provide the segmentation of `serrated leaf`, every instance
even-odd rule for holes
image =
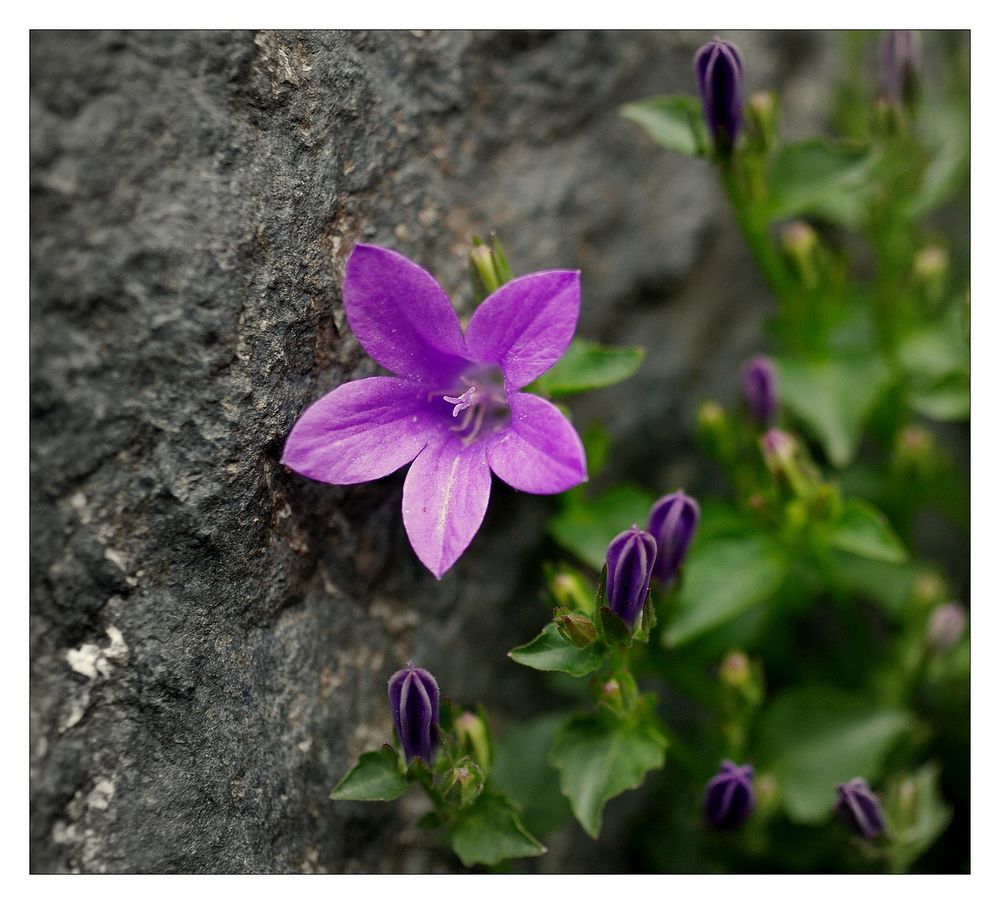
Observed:
[[[582,715],[573,718],[557,732],[550,759],[560,774],[560,786],[581,826],[595,839],[599,834],[604,807],[609,800],[627,790],[641,786],[647,771],[663,767],[667,740],[654,722],[645,720],[621,720],[604,713],[600,715]]]
[[[630,377],[637,371],[645,356],[645,349],[641,347],[609,347],[580,338],[574,339],[560,360],[525,390],[542,394],[554,399],[570,396],[582,392],[613,385]]]
[[[637,123],[659,144],[666,149],[690,156],[705,156],[708,143],[699,100],[689,95],[659,95],[627,104],[621,108],[621,115]]]
[[[387,746],[379,750],[366,752],[360,756],[357,763],[344,777],[331,793],[331,798],[337,800],[372,801],[387,801],[396,799],[406,792],[409,786],[407,780],[399,770],[398,758],[396,752]]]
[[[581,495],[573,497],[562,511],[549,521],[549,532],[560,544],[596,570],[600,570],[604,564],[608,545],[615,536],[635,524],[643,525],[647,523],[653,498],[647,491],[628,485],[619,485],[596,497]]]
[[[813,139],[782,146],[773,158],[768,175],[770,194],[768,211],[770,219],[785,219],[810,214],[848,225],[857,225],[863,221],[869,200],[871,181],[867,178],[875,158],[865,146]]]
[[[854,456],[865,421],[892,379],[889,369],[873,355],[850,358],[826,359],[782,358],[777,361],[783,403],[802,421],[823,445],[830,463],[838,467],[847,466]]]
[[[901,563],[907,560],[907,552],[902,542],[891,528],[884,514],[862,500],[850,500],[845,503],[840,516],[834,524],[828,540],[830,547],[868,558],[891,563]]]
[[[787,563],[779,548],[759,537],[728,538],[724,537],[695,544],[684,567],[683,581],[672,608],[667,616],[668,627],[663,636],[666,646],[677,646],[737,617],[775,592],[786,575]]]
[[[533,640],[510,651],[509,656],[520,664],[541,671],[556,671],[565,672],[576,677],[587,675],[599,668],[603,662],[606,650],[601,644],[595,644],[580,648],[562,636],[555,624],[550,622]]]
[[[487,790],[481,794],[471,806],[460,812],[450,834],[453,850],[466,867],[480,864],[491,866],[508,859],[539,856],[545,853],[546,849],[524,826],[516,807],[502,794]]]
[[[756,744],[761,773],[771,773],[777,780],[784,808],[794,822],[819,823],[829,818],[836,801],[836,785],[858,776],[865,777],[872,786],[880,779],[883,761],[893,745],[913,724],[909,714],[900,709],[872,704],[870,700],[853,696],[829,687],[794,688],[775,699],[765,710],[760,720]]]

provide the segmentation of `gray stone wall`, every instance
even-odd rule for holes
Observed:
[[[409,551],[399,516],[401,476],[351,488],[312,484],[277,465],[284,437],[303,408],[335,385],[375,372],[345,323],[339,288],[345,260],[358,239],[394,247],[432,270],[467,312],[463,256],[471,233],[500,232],[516,271],[579,266],[584,277],[583,335],[650,346],[648,361],[636,379],[573,406],[579,422],[603,418],[616,437],[615,472],[657,487],[700,478],[688,444],[692,411],[705,393],[733,394],[733,368],[755,348],[770,298],[749,262],[708,166],[661,153],[616,111],[620,103],[656,92],[691,89],[690,60],[704,33],[104,33],[34,32],[31,37],[31,866],[37,872],[243,872],[452,870],[459,865],[413,825],[413,805],[332,805],[326,795],[355,755],[390,735],[385,679],[409,657],[433,670],[451,697],[490,704],[499,723],[544,704],[533,678],[503,655],[545,617],[536,593],[543,523],[552,501],[516,494],[497,484],[484,528],[457,567],[439,584]],[[815,125],[833,58],[825,37],[786,33],[737,35],[748,56],[751,87],[790,87],[790,129]],[[545,868],[593,868],[586,860],[553,853]]]

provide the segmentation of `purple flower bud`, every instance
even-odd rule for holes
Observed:
[[[430,765],[438,742],[437,729],[439,722],[439,688],[433,676],[426,670],[413,666],[412,661],[403,669],[397,672],[389,679],[388,688],[396,732],[399,738],[407,764],[418,756]]]
[[[921,59],[921,46],[919,33],[909,30],[892,30],[885,33],[880,44],[880,64],[882,88],[884,94],[891,102],[912,104],[916,97]]]
[[[724,153],[729,151],[739,134],[742,124],[743,73],[744,65],[741,50],[731,42],[715,38],[697,50],[694,59],[694,70],[708,128],[717,150]]]
[[[871,790],[865,779],[857,777],[848,782],[837,785],[838,800],[836,811],[857,833],[868,839],[876,837],[884,832],[885,826],[881,803]]]
[[[777,372],[774,362],[768,357],[760,355],[753,358],[744,365],[742,376],[742,386],[743,396],[749,413],[752,419],[763,427],[769,426],[776,418],[778,407]]]
[[[705,795],[704,808],[706,818],[713,827],[720,830],[728,830],[737,829],[745,823],[754,808],[755,798],[753,787],[754,769],[749,765],[738,766],[729,760],[723,760],[719,773],[708,782]]]
[[[681,490],[663,497],[654,504],[650,512],[649,531],[656,540],[658,550],[654,572],[655,577],[664,588],[673,580],[680,568],[692,539],[700,517],[700,511],[697,502]]]
[[[619,616],[630,629],[634,629],[642,613],[643,606],[649,591],[657,548],[653,535],[634,527],[616,536],[609,545],[607,552],[607,582],[606,591],[609,608]]]
[[[953,602],[939,605],[932,611],[928,620],[927,631],[927,640],[930,647],[935,653],[944,653],[951,649],[958,642],[965,630],[967,620],[964,608],[957,603]]]

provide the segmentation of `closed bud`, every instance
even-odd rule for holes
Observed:
[[[719,671],[720,681],[727,687],[734,690],[742,690],[748,687],[753,678],[750,661],[746,654],[741,651],[731,651],[724,659]]]
[[[835,810],[851,827],[856,833],[867,839],[876,837],[885,831],[885,822],[881,803],[872,791],[865,779],[858,777],[846,783],[837,785],[838,802]]]
[[[597,628],[591,619],[581,614],[562,612],[557,611],[555,615],[556,626],[562,636],[579,648],[587,647],[596,640]]]
[[[947,652],[957,643],[965,632],[967,618],[964,608],[955,601],[937,606],[930,614],[927,626],[927,644],[933,652],[940,654]]]
[[[439,710],[440,696],[437,682],[429,672],[408,662],[407,667],[395,673],[388,682],[388,690],[397,735],[402,746],[405,760],[408,764],[417,757],[430,764],[438,743]]]
[[[607,552],[607,579],[606,590],[608,607],[633,631],[636,627],[649,591],[658,544],[652,535],[633,526],[630,530],[625,531],[614,538],[609,545]]]
[[[696,415],[696,426],[698,435],[707,452],[714,456],[721,457],[727,446],[727,433],[726,414],[724,408],[716,401],[710,400],[701,404]]]
[[[775,94],[769,91],[757,91],[750,95],[747,105],[748,121],[748,126],[755,137],[760,147],[765,150],[773,144],[777,131],[777,106]]]
[[[548,584],[548,589],[554,601],[561,607],[571,610],[592,611],[593,607],[593,588],[578,573],[569,571],[558,571],[549,575]]]
[[[485,779],[483,773],[478,764],[467,757],[462,757],[447,774],[442,788],[445,800],[464,809],[476,800],[485,787]]]
[[[902,428],[896,438],[893,458],[895,466],[904,473],[915,472],[927,475],[933,467],[934,447],[934,439],[930,432],[925,428],[917,424],[909,424]]]
[[[766,356],[758,355],[744,365],[742,373],[742,391],[747,410],[751,418],[762,427],[767,427],[775,420],[778,410],[778,396],[777,371],[773,360]]]
[[[720,772],[709,781],[706,787],[704,810],[707,821],[715,828],[721,830],[733,830],[743,826],[753,810],[755,802],[753,784],[754,767],[748,765],[739,766],[726,759],[721,765]]]
[[[493,255],[487,246],[481,244],[474,246],[470,252],[470,259],[488,295],[499,287],[500,281],[494,265]]]
[[[759,440],[764,460],[771,473],[777,475],[787,472],[789,468],[793,468],[797,445],[795,440],[790,434],[778,429],[771,429]]]
[[[727,156],[741,131],[742,123],[743,83],[744,65],[741,50],[731,42],[715,38],[697,50],[694,59],[694,70],[707,127],[717,152]]]
[[[892,30],[884,33],[880,46],[880,73],[883,96],[891,103],[911,107],[915,104],[918,94],[921,59],[921,44],[919,34],[911,30]]]
[[[455,721],[455,731],[459,741],[463,748],[471,752],[477,762],[481,767],[484,773],[489,771],[491,762],[491,747],[487,725],[481,716],[469,711],[464,711]]]
[[[949,263],[949,258],[947,250],[939,245],[930,245],[920,249],[915,256],[913,266],[913,274],[920,283],[936,283],[942,278],[946,271]]]
[[[649,521],[649,531],[656,540],[657,552],[654,575],[663,587],[667,587],[680,570],[698,524],[701,512],[696,501],[679,490],[658,500],[651,509]]]
[[[935,572],[927,571],[922,573],[915,579],[911,591],[914,603],[920,608],[925,610],[944,599],[947,589],[942,579]]]
[[[795,221],[785,228],[782,235],[782,248],[791,260],[803,284],[809,289],[815,288],[819,279],[816,256],[819,240],[816,231],[808,224],[802,221]]]

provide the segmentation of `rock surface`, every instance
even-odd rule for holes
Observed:
[[[432,670],[450,695],[513,716],[534,692],[533,678],[503,656],[545,617],[535,594],[547,501],[496,488],[484,529],[454,571],[438,584],[409,551],[399,516],[400,475],[353,488],[312,484],[277,465],[284,439],[303,407],[339,383],[375,372],[345,323],[339,288],[346,257],[359,239],[392,246],[427,266],[468,312],[463,256],[471,233],[500,232],[516,271],[579,266],[585,275],[581,334],[608,342],[642,342],[652,350],[641,374],[621,387],[595,394],[575,408],[579,421],[605,418],[618,441],[615,468],[655,487],[699,478],[686,449],[693,408],[707,392],[733,397],[733,368],[754,349],[768,302],[706,165],[661,153],[616,111],[621,102],[668,90],[691,90],[690,57],[705,33],[84,33],[33,32],[31,40],[31,869],[37,872],[306,872],[455,870],[458,862],[413,827],[412,805],[332,805],[326,795],[354,757],[390,735],[385,680],[410,657]],[[798,85],[785,118],[793,130],[827,107],[806,89],[831,62],[828,44],[811,35],[741,33],[752,87]],[[593,869],[587,847],[544,868]]]

